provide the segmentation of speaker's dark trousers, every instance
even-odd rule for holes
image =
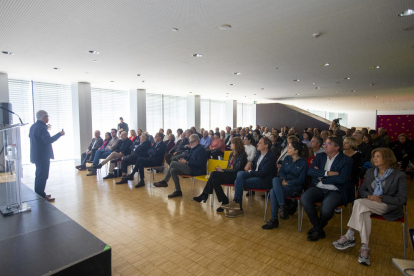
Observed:
[[[35,177],[35,192],[42,197],[46,197],[45,191],[46,183],[47,180],[49,175],[50,161],[49,159],[41,162],[36,162],[35,164],[36,168]]]

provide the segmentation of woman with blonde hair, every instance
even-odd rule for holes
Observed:
[[[229,157],[227,168],[223,170],[222,168],[216,167],[214,172],[211,173],[206,185],[201,195],[192,199],[198,202],[206,202],[209,194],[212,194],[214,190],[220,203],[221,201],[223,206],[229,204],[229,200],[226,195],[225,195],[221,186],[223,184],[231,184],[235,182],[237,176],[237,172],[244,170],[247,163],[247,157],[243,141],[239,137],[235,137],[231,139],[231,148],[232,152]],[[221,207],[216,211],[224,211]]]
[[[135,130],[133,129],[131,129],[130,132],[130,137],[127,138],[129,139],[133,142],[134,142],[137,136],[137,134]]]
[[[343,250],[356,245],[356,241],[354,237],[355,230],[360,233],[362,246],[358,258],[358,262],[365,265],[370,265],[370,250],[368,246],[371,229],[371,214],[381,215],[388,221],[394,221],[401,218],[404,214],[403,207],[407,200],[407,190],[406,177],[405,173],[398,170],[397,160],[392,150],[385,148],[379,148],[372,151],[372,157],[371,161],[375,167],[368,170],[364,181],[359,191],[360,199],[355,200],[351,217],[348,223],[349,229],[346,234],[332,244],[339,250]]]
[[[352,184],[356,185],[357,184],[359,183],[359,177],[360,169],[362,165],[361,160],[361,156],[360,152],[356,151],[357,145],[356,139],[351,137],[348,137],[344,139],[343,144],[343,149],[344,149],[343,153],[348,156],[352,158],[353,161],[353,165],[351,174],[351,178]]]

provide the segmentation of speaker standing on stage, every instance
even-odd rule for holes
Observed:
[[[36,123],[31,126],[29,135],[31,148],[30,156],[31,162],[36,165],[35,182],[35,192],[50,202],[56,200],[50,196],[52,195],[46,195],[44,191],[49,174],[50,159],[54,159],[53,149],[51,144],[57,140],[66,133],[63,130],[51,137],[47,129],[47,124],[49,121],[48,113],[43,110],[39,110],[36,114],[37,119]]]

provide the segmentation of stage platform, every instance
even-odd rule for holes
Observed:
[[[31,211],[6,217],[0,216],[0,276],[17,275],[111,275],[111,247],[93,235],[26,186],[22,183],[22,201],[30,205]],[[4,183],[0,183],[0,206],[6,205],[6,189]]]

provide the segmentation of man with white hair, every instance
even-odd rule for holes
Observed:
[[[43,110],[39,110],[36,114],[37,122],[31,126],[29,134],[31,149],[30,156],[31,162],[35,164],[36,168],[35,177],[35,192],[45,199],[50,202],[54,201],[55,199],[45,193],[46,182],[48,178],[49,174],[50,163],[50,159],[54,159],[53,149],[51,144],[57,140],[66,133],[63,130],[51,137],[47,129],[47,124],[49,121],[49,117],[47,112]]]

